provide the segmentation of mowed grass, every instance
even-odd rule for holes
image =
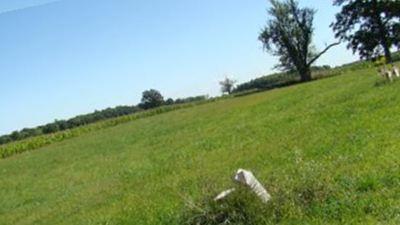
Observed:
[[[400,82],[383,83],[373,70],[365,69],[351,72],[335,77],[242,97],[229,99],[149,117],[87,134],[33,151],[0,160],[0,224],[170,224],[179,224],[188,202],[196,202],[232,186],[231,177],[237,168],[250,169],[267,188],[273,199],[263,212],[266,224],[400,224]]]

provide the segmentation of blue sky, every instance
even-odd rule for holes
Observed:
[[[242,82],[270,73],[273,66],[277,63],[277,59],[263,52],[261,43],[256,39],[266,20],[267,0],[244,1],[240,0],[154,0],[150,1],[122,0],[0,0],[0,27],[2,31],[0,38],[0,135],[26,127],[32,127],[59,119],[66,119],[76,115],[118,105],[131,105],[139,103],[142,90],[153,88],[160,90],[164,96],[173,98],[205,94],[219,95],[218,81],[228,76]],[[315,36],[314,41],[318,49],[322,49],[326,43],[334,42],[333,34],[329,26],[338,10],[326,1],[316,0],[301,0],[301,5],[312,6],[318,10],[315,20]],[[322,57],[317,64],[337,65],[357,59],[342,44]]]

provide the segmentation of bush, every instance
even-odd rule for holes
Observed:
[[[187,202],[187,204],[181,215],[179,224],[190,225],[220,225],[224,224],[241,225],[255,225],[262,224],[265,219],[264,215],[267,209],[267,205],[261,202],[257,196],[244,187],[237,186],[235,191],[225,199],[217,202],[213,200],[217,193],[214,194],[205,198],[199,203]]]
[[[244,83],[240,84],[232,91],[235,96],[240,96],[248,94],[252,92],[263,91],[287,86],[295,84],[301,82],[300,78],[297,73],[293,72],[282,72],[260,77]],[[352,63],[347,64],[334,68],[327,65],[321,66],[314,66],[311,68],[312,78],[314,80],[340,75],[345,71],[354,71],[362,69],[374,67],[372,63],[368,61],[357,61]],[[399,55],[398,56],[400,59],[400,52],[395,54]]]
[[[236,93],[244,92],[244,91],[257,89],[258,90],[267,90],[286,86],[300,82],[300,78],[294,73],[278,73],[270,75],[261,77],[242,84],[239,84],[233,91],[234,95]]]
[[[201,101],[205,101],[210,98],[206,95],[202,95],[198,96],[183,98],[179,98],[175,100],[174,104],[180,104],[194,102]]]

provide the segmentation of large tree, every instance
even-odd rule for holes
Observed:
[[[335,43],[328,46],[321,52],[317,53],[312,43],[313,31],[314,31],[313,24],[314,15],[316,11],[310,8],[300,8],[298,4],[295,0],[287,0],[282,2],[277,0],[269,0],[272,6],[268,11],[270,18],[258,39],[263,42],[265,49],[274,55],[279,57],[280,63],[276,67],[286,71],[298,71],[302,81],[311,81],[311,66],[321,56],[332,47],[340,43]]]
[[[160,92],[156,90],[152,89],[148,90],[147,90],[142,93],[142,99],[140,105],[141,108],[146,109],[154,108],[160,106],[164,104],[164,99]]]
[[[393,47],[400,47],[400,25],[399,21],[400,15],[400,0],[335,0],[333,5],[342,6],[341,12],[336,15],[336,21],[331,25],[337,38],[348,42],[348,48],[352,49],[354,53],[358,52],[361,58],[369,59],[384,54],[388,62],[392,62],[391,49]]]
[[[219,82],[219,83],[221,86],[221,91],[222,93],[226,93],[231,94],[233,90],[234,86],[236,82],[237,81],[227,78],[223,79],[225,80]]]

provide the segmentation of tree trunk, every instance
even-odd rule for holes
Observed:
[[[386,45],[383,46],[386,60],[386,63],[392,63],[392,58],[390,50],[388,46]]]
[[[380,38],[381,46],[383,47],[386,60],[387,63],[391,63],[392,62],[392,58],[390,50],[390,44],[389,44],[387,36],[388,32],[383,22],[381,17],[380,12],[378,9],[378,4],[377,0],[373,0],[374,16],[375,19],[380,33]]]
[[[310,68],[304,68],[306,69],[301,69],[303,70],[299,71],[300,73],[301,81],[303,82],[307,82],[312,80]]]

